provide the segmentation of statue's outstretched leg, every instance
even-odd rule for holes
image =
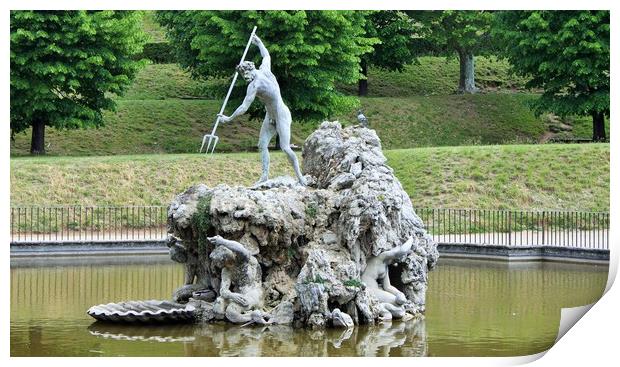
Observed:
[[[258,147],[261,154],[262,168],[262,173],[260,178],[257,183],[263,182],[267,180],[269,175],[269,171],[270,159],[268,150],[268,146],[271,139],[276,132],[276,128],[274,123],[272,123],[271,118],[267,112],[260,131],[259,142]]]
[[[225,315],[227,320],[231,322],[237,324],[251,324],[268,325],[272,323],[265,318],[269,318],[269,315],[264,313],[259,310],[247,310],[247,308],[234,303],[230,303],[226,309]]]
[[[251,321],[251,317],[249,313],[245,308],[233,302],[231,302],[226,309],[225,313],[228,320],[233,323],[238,324],[242,324]]]
[[[384,303],[383,305],[384,309],[388,311],[391,314],[392,318],[402,319],[405,315],[405,311],[404,307],[400,306],[396,306],[388,303]]]
[[[280,119],[277,123],[277,130],[281,148],[283,152],[287,155],[290,162],[294,169],[296,175],[300,184],[307,185],[307,183],[301,173],[297,157],[293,151],[290,147],[290,139],[291,129],[290,129],[292,120],[290,112],[285,105],[283,111],[279,111]]]

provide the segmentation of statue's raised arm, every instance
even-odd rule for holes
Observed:
[[[252,255],[250,251],[246,249],[243,245],[238,242],[225,239],[217,234],[216,236],[207,238],[209,241],[217,246],[223,246],[227,248],[235,253],[240,255],[246,260],[250,258]]]
[[[236,67],[239,74],[248,84],[246,96],[243,102],[233,113],[230,117],[223,114],[218,114],[219,122],[226,123],[233,120],[246,112],[256,97],[265,105],[265,117],[261,126],[258,147],[261,154],[262,168],[262,173],[258,183],[266,181],[269,175],[269,157],[268,146],[271,139],[277,134],[281,148],[287,156],[293,167],[298,180],[300,184],[306,185],[306,181],[301,172],[297,157],[291,148],[291,125],[292,119],[290,111],[284,102],[280,93],[280,88],[276,79],[271,70],[271,57],[259,36],[253,35],[250,41],[258,47],[262,57],[262,65],[257,69],[252,61],[243,61]]]
[[[262,70],[266,69],[270,71],[271,71],[271,58],[269,53],[262,41],[257,35],[253,35],[252,41],[259,49],[262,58],[262,62],[260,67],[258,68]]]

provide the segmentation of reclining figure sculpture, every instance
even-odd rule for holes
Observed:
[[[388,267],[397,262],[404,260],[411,250],[414,240],[411,236],[404,244],[387,251],[383,252],[377,256],[368,259],[366,268],[361,277],[363,282],[365,283],[370,294],[375,297],[381,303],[382,311],[381,319],[385,320],[390,320],[393,318],[404,318],[406,310],[403,305],[407,302],[406,296],[399,290],[390,283]],[[377,282],[381,280],[381,286]]]

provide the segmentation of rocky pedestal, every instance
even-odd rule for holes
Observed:
[[[175,301],[192,303],[198,316],[204,322],[223,319],[238,323],[291,323],[296,326],[329,327],[347,327],[351,324],[372,323],[384,319],[414,316],[424,311],[427,274],[437,261],[437,247],[425,230],[406,193],[382,154],[380,141],[374,130],[361,127],[342,128],[338,122],[324,122],[306,141],[303,147],[303,172],[310,185],[301,186],[291,177],[279,177],[251,187],[220,185],[213,188],[197,184],[177,196],[171,204],[168,213],[169,244],[172,259],[186,264],[186,283],[174,293]]]

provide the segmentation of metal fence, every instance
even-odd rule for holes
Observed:
[[[601,249],[609,249],[609,212],[544,211],[487,210],[477,209],[419,209],[417,211],[429,232],[438,243],[479,244],[513,246],[550,246]]]
[[[79,206],[45,207],[33,206],[29,207],[11,207],[11,242],[45,242],[68,241],[116,241],[139,240],[159,240],[166,237],[166,228],[167,208],[162,206],[129,206],[123,207],[101,206]]]
[[[490,210],[474,209],[445,209],[417,209],[418,213],[432,237],[439,243],[479,244],[513,246],[556,246],[601,249],[609,249],[609,212],[541,211]],[[166,235],[167,208],[162,206],[92,207],[75,206],[53,207],[33,207],[11,207],[11,242],[101,241],[154,240],[164,239]]]

